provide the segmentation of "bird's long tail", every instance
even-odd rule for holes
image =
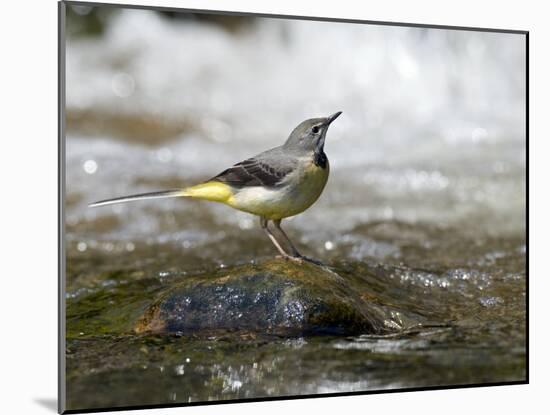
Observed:
[[[103,200],[95,202],[89,205],[91,207],[96,207],[129,202],[152,199],[169,198],[183,196],[183,192],[182,189],[175,189],[173,190],[159,191],[147,193],[132,195],[121,197]]]
[[[89,207],[96,207],[142,200],[181,197],[190,197],[224,203],[228,203],[233,195],[232,189],[227,185],[220,182],[210,181],[209,182],[203,183],[183,189],[176,189],[139,194],[103,200],[90,204]]]

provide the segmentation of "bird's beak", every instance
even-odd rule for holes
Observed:
[[[340,111],[326,118],[326,120],[324,124],[324,130],[323,134],[319,137],[316,147],[316,152],[322,152],[324,146],[326,133],[329,125],[339,116],[343,113]]]
[[[337,118],[342,114],[342,111],[340,111],[328,117],[327,118],[326,124],[327,126],[329,125]]]

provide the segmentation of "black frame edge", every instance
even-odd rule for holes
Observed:
[[[483,384],[468,384],[441,386],[433,386],[396,389],[350,392],[344,392],[317,394],[283,396],[241,399],[224,400],[214,401],[206,401],[186,403],[178,403],[147,405],[141,405],[118,407],[109,407],[69,410],[63,412],[67,414],[94,413],[108,411],[116,412],[120,411],[133,410],[161,409],[199,406],[203,406],[246,403],[253,402],[267,402],[303,399],[312,399],[334,397],[361,396],[383,394],[432,391],[453,390],[457,390],[484,387],[507,386],[526,385],[527,381],[512,381],[510,382],[499,382]]]
[[[58,384],[57,409],[58,413],[65,413],[66,409],[66,341],[65,330],[66,326],[65,321],[65,292],[66,285],[65,272],[66,268],[65,255],[65,228],[64,211],[65,181],[65,90],[65,52],[66,44],[65,40],[66,18],[66,2],[62,0],[58,4],[58,105],[58,192],[57,196],[58,200]]]
[[[528,30],[521,30],[494,28],[470,27],[464,26],[444,25],[383,21],[377,21],[357,19],[336,18],[332,18],[320,16],[311,16],[276,14],[249,12],[185,8],[162,6],[153,6],[118,3],[87,2],[68,0],[68,1],[62,1],[68,5],[73,5],[93,7],[97,6],[119,8],[147,10],[170,11],[178,12],[212,14],[234,16],[247,16],[265,18],[317,21],[343,23],[361,24],[408,27],[450,30],[477,31],[497,33],[520,34],[527,34]]]
[[[525,32],[525,57],[526,59],[525,64],[526,72],[525,89],[526,111],[525,115],[526,161],[526,210],[525,214],[526,226],[526,279],[526,335],[525,339],[526,355],[526,383],[529,384],[529,361],[530,363],[529,354],[529,304],[530,300],[529,279],[530,281],[529,272],[529,122],[530,124],[529,116],[530,112],[529,95],[530,84],[529,79],[529,38],[530,32]]]

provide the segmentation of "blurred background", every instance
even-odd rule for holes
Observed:
[[[69,6],[67,12],[66,67],[66,213],[68,399],[72,408],[209,400],[525,380],[526,225],[525,36],[514,34],[166,12],[105,7]],[[88,203],[107,198],[186,186],[210,178],[231,165],[284,142],[294,127],[307,118],[326,116],[337,111],[344,112],[329,129],[325,149],[331,164],[331,175],[322,197],[305,213],[286,221],[286,230],[304,254],[321,259],[346,279],[362,281],[371,300],[399,308],[398,319],[422,316],[443,325],[438,331],[425,328],[391,337],[268,339],[245,338],[139,337],[126,330],[160,291],[190,276],[270,257],[276,253],[252,216],[218,204],[184,199],[158,200],[90,209]]]
[[[96,209],[86,208],[91,201],[139,192],[183,186],[203,180],[256,153],[283,143],[292,129],[304,119],[330,114],[341,109],[344,113],[329,131],[326,147],[332,169],[327,189],[315,206],[288,224],[318,251],[335,246],[344,233],[360,223],[381,220],[445,224],[496,235],[525,232],[525,41],[521,35],[246,17],[238,17],[71,6],[67,22],[67,226],[69,242],[88,244],[94,241],[169,241],[186,246],[197,245],[223,230],[247,231],[256,226],[254,217],[212,203],[183,200],[154,201]]]

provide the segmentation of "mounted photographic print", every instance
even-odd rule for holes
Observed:
[[[527,371],[527,80],[528,32],[504,30],[399,24],[317,18],[69,2],[59,2],[60,46],[60,310],[59,403],[61,412],[145,408],[444,388],[527,383]]]

